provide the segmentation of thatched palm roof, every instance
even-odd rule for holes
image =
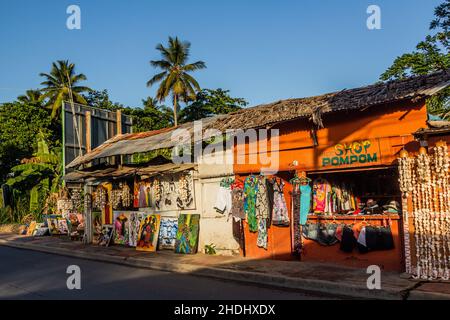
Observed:
[[[227,129],[246,129],[265,126],[293,119],[307,117],[320,124],[320,117],[322,114],[344,110],[353,110],[405,100],[411,100],[416,101],[433,95],[449,85],[450,83],[450,70],[447,72],[440,72],[429,75],[408,78],[408,79],[375,84],[363,87],[335,92],[313,97],[283,100],[268,104],[245,109],[234,113],[225,118],[221,119],[215,124],[215,128],[220,130]]]

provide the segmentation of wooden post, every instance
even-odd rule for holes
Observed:
[[[122,133],[122,119],[121,110],[117,110],[116,115],[116,121],[117,135],[121,135]]]
[[[85,117],[86,135],[86,152],[88,153],[92,150],[91,141],[91,113],[90,111],[86,111]]]

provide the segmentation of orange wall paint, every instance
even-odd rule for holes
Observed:
[[[337,143],[347,143],[370,139],[380,155],[380,160],[376,165],[391,165],[396,161],[397,155],[403,147],[410,152],[414,153],[418,151],[419,145],[413,138],[412,133],[426,126],[427,114],[424,102],[416,104],[402,103],[392,106],[373,107],[362,111],[341,112],[323,116],[324,129],[317,130],[318,147],[314,147],[310,132],[313,127],[310,120],[304,119],[286,122],[273,127],[279,130],[279,149],[270,150],[270,142],[268,142],[268,154],[272,156],[277,154],[279,163],[277,176],[281,177],[286,181],[290,179],[287,172],[300,171],[314,171],[335,168],[321,166],[321,158],[332,150]],[[305,245],[305,253],[301,258],[307,261],[326,261],[349,266],[362,267],[372,264],[377,264],[388,270],[401,271],[403,267],[402,260],[402,220],[394,220],[392,224],[392,230],[395,241],[395,250],[383,252],[374,252],[364,255],[355,254],[351,255],[340,252],[339,246],[324,248],[314,242],[306,240]],[[246,256],[251,258],[293,259],[292,252],[292,236],[290,228],[281,228],[272,226],[268,231],[268,249],[264,250],[256,246],[257,233],[250,233],[245,223],[245,236]],[[235,175],[244,177],[250,173],[258,173],[264,168],[268,168],[259,162],[251,163],[234,164]],[[289,191],[293,186],[286,182],[285,196],[292,222],[291,199]],[[246,143],[245,148],[247,157],[252,147],[258,154],[257,143]],[[340,167],[362,167],[375,165],[373,163],[345,165]],[[382,219],[371,222],[376,225],[381,223]],[[298,161],[298,166],[292,166],[294,160]],[[234,149],[236,161],[237,148]]]
[[[314,147],[310,132],[312,125],[310,120],[302,119],[283,123],[273,127],[273,129],[279,129],[279,150],[271,150],[270,141],[263,140],[258,143],[268,143],[268,156],[276,157],[278,155],[279,171],[302,170],[306,171],[328,169],[332,167],[322,167],[321,162],[322,156],[330,152],[337,143],[348,143],[370,139],[374,145],[377,145],[381,154],[381,160],[378,164],[382,165],[392,164],[397,158],[396,154],[404,147],[409,151],[415,153],[418,149],[418,143],[414,141],[412,134],[420,128],[426,127],[427,114],[425,105],[421,103],[416,105],[406,104],[398,104],[394,107],[373,107],[363,111],[353,111],[349,113],[344,112],[324,115],[323,120],[325,128],[317,131],[318,146]],[[267,168],[267,165],[262,165],[259,157],[257,163],[249,163],[248,158],[244,164],[234,164],[234,173],[260,172],[262,168]],[[245,152],[247,157],[254,151],[258,153],[257,143],[246,143]],[[294,160],[298,161],[298,167],[291,166]],[[235,148],[235,160],[239,148]],[[352,167],[361,166],[358,164],[353,164]]]

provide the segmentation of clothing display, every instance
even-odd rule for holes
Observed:
[[[235,182],[235,183],[231,185],[231,199],[232,203],[231,210],[231,214],[234,218],[241,219],[245,219],[244,204],[244,192],[243,188],[244,186],[242,182]]]
[[[244,230],[243,226],[242,221],[241,219],[235,219],[233,216],[232,223],[232,228],[233,238],[238,242],[241,249],[244,250],[245,250],[245,245]],[[245,257],[245,253],[244,251],[244,255]]]
[[[313,209],[314,213],[323,214],[323,213],[327,213],[329,212],[328,199],[328,195],[331,191],[331,187],[328,182],[325,179],[319,178],[314,181],[313,186]]]
[[[265,180],[266,184],[266,188],[268,205],[268,219],[267,217],[268,222],[268,226],[270,226],[272,223],[272,214],[274,203],[274,193],[273,184],[271,180],[266,178]]]
[[[309,212],[310,212],[311,202],[311,196],[312,190],[310,184],[305,184],[307,185],[302,184],[300,187],[300,223],[301,225],[305,225],[307,221],[307,217]]]
[[[257,218],[268,219],[269,215],[269,202],[266,182],[266,178],[264,176],[260,175],[258,178],[257,183],[257,190],[255,208],[255,213]]]
[[[305,238],[310,240],[317,241],[319,236],[319,224],[315,223],[309,223],[311,224],[307,224],[302,227],[302,234]]]
[[[258,220],[258,229],[257,246],[262,248],[267,249],[268,242],[267,225],[267,219],[259,217]]]
[[[313,181],[313,212],[317,214],[330,214],[355,213],[358,209],[359,199],[354,194],[353,187],[342,182],[340,183],[331,183],[322,178],[319,178]]]
[[[272,224],[279,226],[289,226],[290,222],[286,202],[283,191],[284,185],[284,181],[277,182],[275,178],[273,182],[274,196],[274,203],[272,213]]]
[[[218,192],[217,191],[216,201],[214,207],[214,209],[218,212],[222,214],[228,214],[231,212],[232,204],[232,199],[231,192],[230,188],[220,186]]]
[[[335,235],[336,235],[336,231],[338,226],[337,224],[319,224],[318,233],[318,237],[317,242],[322,245],[325,246],[331,246],[337,243],[339,241],[338,240]]]
[[[246,178],[244,182],[244,210],[249,228],[250,232],[257,232],[258,228],[256,214],[256,199],[257,193],[258,181],[257,177],[251,175]]]
[[[302,242],[301,231],[302,227],[300,223],[300,184],[291,182],[293,186],[292,197],[292,208],[293,212],[292,219],[293,228],[294,246],[294,254],[300,256],[302,247]]]
[[[394,245],[392,233],[390,227],[381,227],[367,226],[365,229],[366,246],[369,251],[378,250],[389,250],[394,248]]]
[[[345,252],[350,253],[351,253],[356,245],[356,241],[352,228],[347,225],[343,227],[342,235],[342,239],[340,245],[340,249]]]

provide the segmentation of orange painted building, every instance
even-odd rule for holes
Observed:
[[[420,146],[412,134],[419,129],[426,127],[427,115],[424,99],[417,102],[405,101],[380,105],[364,109],[326,113],[322,115],[323,128],[317,130],[309,119],[301,118],[276,124],[270,128],[279,130],[278,143],[274,143],[275,135],[265,139],[260,139],[256,142],[247,142],[244,149],[242,145],[235,146],[235,160],[239,157],[238,152],[245,150],[245,162],[234,164],[234,171],[237,176],[243,178],[250,174],[256,174],[269,169],[278,171],[273,175],[284,180],[286,184],[284,194],[292,222],[291,193],[292,187],[289,183],[295,172],[304,172],[311,178],[336,174],[345,175],[356,174],[363,178],[366,172],[377,175],[380,170],[394,170],[399,153],[403,148],[412,153],[417,152]],[[314,241],[303,239],[300,261],[330,262],[355,267],[364,267],[375,264],[387,270],[403,271],[402,219],[400,215],[364,216],[324,216],[310,215],[307,223],[328,222],[351,224],[362,222],[376,226],[390,220],[395,249],[385,251],[377,251],[361,254],[356,251],[349,253],[341,252],[338,245],[324,247]],[[293,255],[293,228],[271,226],[268,230],[268,250],[256,247],[257,233],[248,232],[248,227],[245,223],[245,253],[248,258],[299,259]],[[252,155],[261,153],[259,145],[266,144],[268,159],[272,159],[271,165],[261,164],[259,156],[257,162],[251,162]],[[397,184],[396,179],[392,179],[392,184]]]

